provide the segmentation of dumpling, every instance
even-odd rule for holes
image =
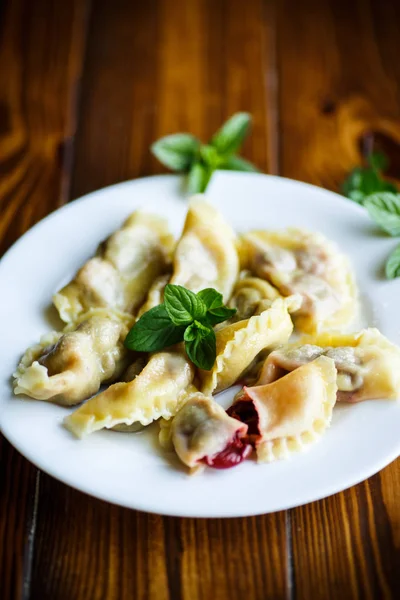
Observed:
[[[230,321],[231,322],[247,319],[254,315],[259,314],[271,305],[272,301],[280,297],[279,292],[268,282],[258,277],[244,276],[237,281],[233,290],[232,296],[228,304],[229,308],[234,308],[238,311]]]
[[[302,297],[302,305],[294,316],[296,328],[311,333],[319,331],[347,326],[354,318],[357,311],[356,290],[350,266],[345,256],[340,253],[334,244],[326,239],[323,235],[296,229],[290,229],[280,232],[256,231],[243,235],[241,240],[242,246],[241,251],[245,266],[258,276],[265,279],[274,285],[283,296],[299,293]]]
[[[174,243],[164,219],[138,210],[129,217],[121,228],[100,245],[96,256],[90,259],[77,273],[74,279],[52,298],[63,322],[72,322],[89,309],[99,307],[106,307],[130,313],[136,310],[143,302],[154,279],[168,268]]]
[[[155,353],[139,375],[130,382],[122,382],[116,383],[103,392],[92,398],[65,419],[63,424],[79,438],[85,435],[104,428],[111,428],[120,424],[130,425],[137,422],[145,426],[162,417],[168,419],[175,415],[185,398],[186,390],[193,380],[194,374],[194,367],[182,350],[178,349],[174,351]]]
[[[330,425],[337,390],[335,365],[332,359],[323,356],[310,363],[302,366],[273,383],[254,387],[244,388],[243,393],[227,412],[248,425],[247,440],[256,446],[258,462],[268,462],[289,457],[294,452],[301,451],[318,439]]]
[[[164,299],[164,293],[166,285],[168,284],[171,277],[170,273],[167,273],[156,278],[149,290],[145,303],[141,306],[137,314],[138,319],[146,312],[155,307],[163,303]]]
[[[215,468],[221,469],[233,467],[243,461],[252,451],[251,445],[242,441],[247,431],[247,425],[233,418],[229,417],[223,408],[211,398],[210,399],[198,392],[191,395],[172,421],[170,428],[170,438],[177,454],[181,461],[191,469],[203,463]]]
[[[25,394],[35,399],[46,400],[64,405],[74,405],[91,396],[99,390],[101,383],[117,378],[126,366],[128,352],[124,347],[123,342],[129,329],[128,320],[108,314],[101,310],[95,310],[87,314],[76,328],[63,334],[54,332],[46,335],[42,338],[40,344],[28,349],[23,357],[15,374],[14,394]]]
[[[222,293],[225,302],[229,299],[239,272],[239,260],[236,242],[236,235],[217,210],[198,196],[191,200],[182,235],[176,248],[173,266],[173,275],[170,283],[183,286],[196,293],[203,289],[211,287]]]
[[[266,348],[284,343],[288,340],[293,330],[293,325],[289,311],[296,310],[302,300],[298,297],[294,296],[289,298],[275,300],[269,308],[260,314],[224,327],[216,332],[216,360],[211,371],[199,370],[199,376],[201,380],[201,391],[207,395],[221,391],[233,385],[261,351]]]
[[[267,383],[277,379],[286,373],[295,369],[313,360],[318,356],[325,355],[334,360],[337,370],[337,381],[338,389],[337,400],[354,403],[370,399],[394,399],[400,397],[400,348],[393,344],[376,329],[370,328],[354,334],[323,334],[305,339],[296,344],[290,344],[277,349],[271,353],[262,366],[256,385]]]

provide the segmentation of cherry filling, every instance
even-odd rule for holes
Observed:
[[[247,442],[254,446],[257,439],[261,434],[259,428],[259,418],[256,409],[252,400],[240,400],[230,407],[226,411],[229,416],[238,420],[248,425],[248,429],[245,438]]]
[[[209,466],[218,469],[225,469],[233,467],[239,464],[251,454],[252,450],[252,446],[245,441],[236,434],[233,440],[220,452],[212,457],[208,456],[204,457],[204,462]]]

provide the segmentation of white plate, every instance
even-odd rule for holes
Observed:
[[[188,477],[170,456],[164,456],[157,446],[154,424],[147,433],[129,434],[106,431],[95,433],[82,441],[75,440],[60,424],[68,409],[41,402],[13,397],[9,379],[23,351],[51,327],[49,306],[52,293],[65,283],[96,248],[98,242],[119,226],[123,219],[138,206],[167,216],[175,235],[180,233],[186,209],[186,202],[180,193],[180,179],[174,176],[160,176],[120,184],[91,194],[60,209],[35,226],[14,245],[0,263],[0,301],[1,345],[0,376],[0,425],[5,436],[20,452],[41,469],[69,485],[102,499],[125,506],[168,515],[210,517],[244,516],[270,512],[292,507],[327,496],[357,483],[378,471],[400,454],[400,402],[379,401],[336,407],[332,425],[325,436],[306,453],[295,456],[289,461],[260,465],[248,461],[231,470],[221,471],[209,469],[199,476]],[[393,342],[400,343],[399,281],[385,282],[381,276],[381,266],[395,242],[377,234],[363,209],[340,196],[309,185],[266,175],[226,173],[221,172],[214,176],[208,195],[238,232],[256,227],[275,228],[293,225],[319,231],[336,241],[352,260],[362,294],[365,324],[378,326]],[[233,394],[225,391],[224,404],[229,403]]]

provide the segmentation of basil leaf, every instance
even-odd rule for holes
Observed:
[[[171,320],[164,305],[159,305],[144,313],[131,329],[128,334],[125,340],[125,346],[129,349],[137,351],[150,352],[159,350],[182,341],[184,334],[185,327],[177,327]]]
[[[200,162],[194,162],[190,169],[188,176],[187,185],[188,192],[191,194],[202,193],[205,191],[208,184],[211,178],[213,171],[210,167],[205,165]]]
[[[235,155],[231,155],[223,161],[221,163],[219,166],[220,169],[227,170],[247,172],[260,172],[251,162],[244,159],[240,157]]]
[[[390,254],[386,263],[385,270],[386,276],[388,279],[392,279],[400,277],[400,245],[395,248],[395,250]]]
[[[200,291],[197,295],[205,304],[207,309],[215,308],[223,305],[223,295],[213,288],[207,288]]]
[[[190,327],[194,331],[187,335],[188,339],[185,343],[185,350],[191,361],[198,367],[205,370],[210,370],[213,366],[216,359],[216,338],[215,333],[212,328],[202,327],[200,323],[195,322]]]
[[[193,322],[194,319],[200,319],[206,315],[206,306],[202,300],[196,294],[182,286],[169,284],[165,287],[164,296],[164,302],[166,310],[170,318],[175,325],[188,325]]]
[[[220,155],[226,155],[233,154],[239,148],[247,134],[251,123],[251,116],[247,113],[241,112],[234,115],[227,121],[222,126],[215,134],[212,138],[210,144],[214,146]]]
[[[151,147],[151,151],[161,163],[175,171],[187,171],[197,155],[200,143],[193,135],[185,133],[178,133],[166,136],[153,143]]]
[[[392,236],[400,236],[400,195],[391,193],[379,193],[367,197],[364,201],[364,205],[367,209],[370,216],[382,229]]]
[[[229,308],[225,306],[221,306],[214,309],[207,311],[206,319],[209,324],[213,326],[217,324],[227,320],[233,316],[237,311],[235,308]]]

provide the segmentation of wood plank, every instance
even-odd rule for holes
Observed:
[[[300,4],[285,0],[279,3],[278,51],[280,100],[281,146],[281,171],[284,175],[317,184],[330,189],[337,189],[350,169],[360,162],[360,151],[366,136],[373,134],[387,139],[387,146],[392,149],[400,146],[400,106],[398,101],[400,74],[400,66],[394,52],[400,31],[400,4],[395,2],[347,2],[343,0],[308,0]]]
[[[263,75],[271,58],[267,51],[271,24],[266,22],[261,0],[251,0],[244,11],[240,0],[218,2],[195,0],[189,3],[149,0],[145,3],[134,3],[127,0],[97,1],[90,25],[76,150],[72,197],[120,180],[163,171],[148,151],[150,143],[162,135],[181,130],[189,130],[204,138],[210,136],[223,120],[236,110],[249,110],[255,117],[254,131],[245,148],[245,154],[263,169],[271,169],[271,130],[274,126],[273,101],[266,111],[268,86]],[[215,598],[283,598],[288,594],[285,513],[245,520],[206,520],[162,518],[107,505],[77,492],[43,476],[40,494],[32,585],[33,597],[55,600],[69,598],[89,600],[118,598],[188,600]]]
[[[150,144],[163,135],[180,131],[190,131],[206,141],[223,121],[238,110],[250,110],[254,120],[252,136],[245,143],[244,154],[264,170],[273,170],[273,150],[276,121],[273,104],[265,101],[274,84],[261,75],[273,57],[270,47],[272,20],[265,17],[261,0],[252,0],[246,11],[242,12],[240,1],[223,0],[217,4],[210,0],[179,1],[172,4],[166,0],[149,0],[141,5],[132,6],[128,0],[113,1],[113,10],[104,2],[98,2],[91,25],[86,72],[83,89],[72,192],[72,197],[77,197],[95,189],[123,180],[166,171],[149,152]]]
[[[277,52],[279,73],[281,174],[336,190],[347,172],[355,165],[360,163],[362,149],[371,136],[395,158],[399,155],[400,133],[400,65],[393,50],[397,45],[400,32],[400,7],[398,3],[348,2],[333,0],[307,0],[299,5],[286,0],[278,4]],[[398,507],[395,500],[400,491],[400,461],[396,461],[375,477],[345,492],[290,512],[292,528],[293,560],[297,598],[396,598],[400,593],[398,570],[400,564]]]
[[[69,139],[73,132],[73,107],[79,73],[84,24],[84,3],[75,0],[63,5],[51,0],[38,0],[34,3],[24,0],[1,4],[0,34],[0,255],[29,227],[65,200],[68,179]],[[0,586],[2,599],[28,597],[29,585],[35,523],[35,505],[37,501],[38,471],[1,437],[0,442]]]

